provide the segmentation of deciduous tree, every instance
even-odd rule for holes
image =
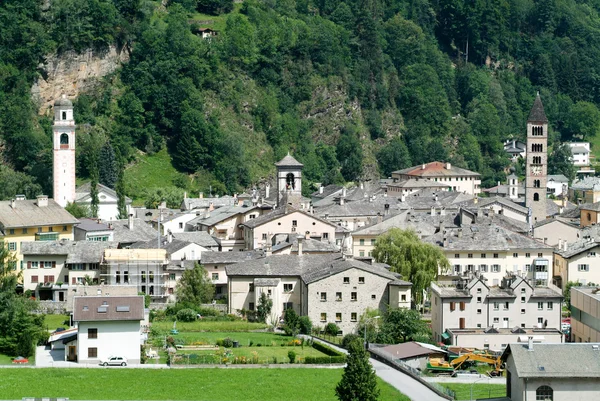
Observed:
[[[198,305],[212,301],[215,290],[215,286],[211,281],[205,268],[197,262],[192,269],[186,270],[179,281],[176,288],[177,301],[191,307],[197,307]]]

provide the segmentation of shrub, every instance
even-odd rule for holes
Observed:
[[[257,347],[261,347],[263,345],[261,343],[257,343],[256,345]]]
[[[312,329],[312,323],[309,317],[307,316],[302,316],[298,318],[299,329],[301,334],[310,334]]]
[[[253,346],[254,343],[253,340],[250,340],[249,343],[249,347]]]
[[[319,342],[313,342],[312,347],[317,350],[329,356],[342,356],[345,355],[332,348],[326,345]]]
[[[233,346],[233,340],[231,338],[227,337],[228,338],[223,339],[223,346],[226,348],[232,348]]]
[[[209,316],[219,316],[221,315],[220,311],[214,308],[199,308],[198,307],[197,312],[204,317]]]
[[[325,334],[333,336],[337,336],[337,335],[339,331],[339,327],[334,323],[328,323],[325,327]]]
[[[346,349],[348,348],[349,344],[353,341],[357,339],[360,339],[360,336],[356,334],[347,334],[347,335],[343,337],[341,344],[342,347]]]
[[[291,364],[295,363],[296,354],[295,351],[291,350],[289,351],[288,352],[288,357],[290,361]]]
[[[192,322],[196,320],[196,312],[192,309],[186,308],[188,309],[182,309],[177,312],[177,320],[184,322]]]
[[[318,364],[341,363],[345,363],[346,359],[345,355],[340,355],[338,356],[324,356],[320,357],[306,356],[305,359],[305,364]]]
[[[223,344],[224,340],[222,339],[217,339],[216,341],[216,345],[220,347],[224,345]]]

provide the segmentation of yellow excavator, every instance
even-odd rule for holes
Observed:
[[[494,369],[490,372],[490,376],[501,376],[503,372],[503,364],[499,355],[498,357],[488,354],[482,354],[468,353],[460,356],[455,359],[449,364],[456,370],[460,369],[463,364],[470,362],[481,362],[486,363],[493,366]]]

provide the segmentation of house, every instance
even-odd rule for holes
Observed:
[[[111,356],[117,356],[126,358],[128,364],[140,364],[141,346],[142,342],[141,323],[144,318],[144,296],[74,296],[73,320],[77,326],[77,337],[66,344],[66,360],[75,360],[80,363],[97,363]]]
[[[530,341],[526,344],[510,344],[501,356],[506,365],[507,395],[512,401],[542,400],[565,401],[584,401],[596,399],[600,396],[600,387],[598,383],[600,379],[600,345],[592,343],[536,344]]]
[[[568,194],[569,182],[568,178],[561,174],[556,175],[547,175],[547,193],[557,196],[561,196],[559,195],[565,196]]]
[[[212,207],[212,209],[228,206],[233,206],[237,201],[233,197],[228,195],[220,197],[204,197],[204,193],[200,192],[198,198],[188,198],[186,193],[182,202],[181,207],[181,211],[190,211],[195,210],[200,211],[204,211]]]
[[[565,240],[559,244],[559,248],[554,253],[553,279],[556,284],[564,289],[568,282],[578,282],[584,285],[592,283],[600,283],[600,243],[596,236],[583,234],[582,238],[575,242],[571,243]]]
[[[22,256],[20,244],[24,242],[37,241],[73,240],[73,227],[79,221],[53,200],[44,195],[39,195],[36,200],[15,199],[8,201],[0,201],[0,228],[4,241],[16,259],[14,268],[21,264]]]
[[[452,191],[461,192],[472,195],[476,195],[480,193],[481,179],[481,174],[454,166],[450,163],[444,163],[436,161],[392,172],[392,178],[397,182],[413,179],[418,180],[428,180],[441,183],[451,187]]]
[[[561,217],[552,217],[533,224],[533,238],[550,246],[556,247],[562,244],[563,241],[570,243],[577,241],[580,235],[580,230],[579,226],[570,222],[569,219],[565,219]]]
[[[132,244],[131,248],[136,249],[165,249],[167,252],[168,258],[173,261],[180,260],[200,260],[203,252],[212,252],[212,250],[199,245],[195,242],[191,242],[175,238],[173,234],[169,233],[165,236],[160,238],[160,240],[156,239],[147,241],[143,241]]]
[[[118,194],[112,189],[102,184],[98,183],[97,185],[98,197],[98,212],[97,217],[105,221],[117,220],[119,218],[118,201]],[[90,194],[91,186],[90,182],[88,182],[76,188],[76,194],[75,203],[90,208],[92,200]],[[129,214],[132,202],[131,198],[125,197],[125,202],[127,213]]]
[[[174,239],[190,242],[194,243],[208,250],[217,251],[219,250],[219,245],[217,241],[207,232],[203,231],[193,231],[189,232],[176,233],[172,235]]]
[[[135,218],[130,214],[128,219],[122,220],[116,220],[110,223],[113,230],[113,238],[115,242],[118,242],[121,248],[125,248],[129,247],[134,243],[154,239],[158,239],[159,233],[141,219]]]
[[[341,251],[339,247],[333,243],[320,241],[310,238],[310,234],[300,235],[288,235],[284,234],[273,238],[275,243],[271,250],[273,255],[290,255],[317,254],[339,253]]]
[[[518,221],[524,222],[528,222],[528,209],[521,204],[514,201],[508,197],[495,196],[488,198],[475,198],[469,201],[461,203],[461,206],[468,209],[487,209],[496,214],[500,214]]]
[[[579,205],[580,215],[580,226],[581,228],[600,223],[600,201],[590,204],[588,203]]]
[[[202,255],[201,264],[203,265],[212,281],[215,286],[215,298],[222,298],[227,296],[227,284],[228,282],[226,270],[226,266],[231,265],[250,260],[261,258],[265,256],[264,252],[260,251],[247,251],[243,252],[207,252]]]
[[[214,37],[218,36],[218,31],[214,30],[210,28],[198,28],[197,31],[197,35],[198,35],[203,39],[210,39]]]
[[[591,177],[587,176],[573,182],[569,189],[569,199],[573,200],[577,203],[595,203],[600,201],[600,177]]]
[[[513,162],[516,162],[519,157],[524,158],[526,157],[527,144],[522,141],[514,139],[509,139],[504,141],[503,146],[505,151]]]
[[[429,358],[445,358],[448,352],[440,348],[430,344],[412,341],[404,343],[377,347],[377,353],[388,356],[394,360],[399,360],[411,367],[423,371],[426,369]]]
[[[279,321],[283,316],[285,309],[292,308],[300,315],[307,315],[316,326],[323,327],[329,323],[337,324],[342,334],[354,332],[358,325],[358,319],[367,308],[384,310],[388,307],[410,307],[411,283],[401,280],[398,276],[379,264],[372,265],[352,259],[347,259],[338,254],[331,255],[274,255],[245,261],[226,267],[228,282],[228,303],[229,313],[235,313],[242,310],[256,310],[261,294],[265,293],[273,302],[272,312],[267,321]]]
[[[491,286],[484,275],[475,275],[456,281],[452,284],[431,283],[431,304],[432,330],[434,340],[461,347],[496,350],[502,350],[510,343],[525,341],[528,335],[534,335],[536,341],[551,342],[562,342],[561,324],[562,294],[560,289],[550,284],[543,286],[535,286],[522,277],[507,274],[499,285]]]
[[[571,329],[571,341],[580,343],[584,342],[589,343],[600,343],[600,300],[599,287],[584,287],[572,286],[570,292]]]
[[[162,235],[166,235],[169,230],[172,234],[185,232],[186,224],[197,217],[196,213],[192,212],[175,212],[171,210],[167,210],[159,209],[158,217],[157,216],[151,220],[151,224],[154,229],[159,230],[159,226]]]
[[[304,234],[309,233],[310,238],[317,239],[321,241],[335,243],[336,233],[336,225],[326,220],[302,210],[296,209],[290,206],[285,206],[253,219],[249,219],[239,225],[243,231],[243,237],[245,244],[245,249],[249,250],[261,248],[271,245],[273,236],[284,234]]]
[[[87,283],[99,283],[99,266],[105,249],[117,249],[117,243],[111,242],[71,241],[60,240],[62,241],[37,241],[21,243],[21,251],[23,262],[23,289],[35,292],[35,297],[41,300],[66,301],[70,286]]]
[[[114,241],[114,232],[113,223],[104,223],[97,219],[82,218],[74,228],[74,241],[83,241],[110,242]]]
[[[358,200],[350,201],[342,194],[340,197],[335,199],[334,203],[324,206],[315,207],[314,212],[315,215],[336,225],[342,226],[350,231],[353,231],[377,221],[378,216],[385,216],[398,213],[401,204],[397,198],[384,196],[378,196],[366,198],[362,198]]]
[[[568,143],[571,149],[572,155],[572,161],[577,170],[577,174],[586,176],[595,174],[594,168],[590,166],[591,162],[591,157],[590,142],[574,142],[572,143]]]
[[[417,191],[422,189],[426,189],[438,191],[452,191],[452,186],[448,183],[431,180],[405,179],[400,181],[389,183],[387,186],[387,194],[390,196],[400,197],[402,194],[406,195],[411,194]]]

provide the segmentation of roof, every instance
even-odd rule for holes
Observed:
[[[80,241],[31,241],[31,242],[21,242],[21,252],[24,256],[29,255],[66,255],[66,264],[83,263],[100,263],[105,249],[116,249],[118,244],[114,242]]]
[[[538,92],[533,105],[529,116],[527,121],[532,122],[547,123],[548,120],[545,114],[543,105],[540,96]]]
[[[445,163],[436,161],[429,163],[411,167],[405,169],[392,172],[392,174],[401,175],[408,175],[418,177],[428,177],[451,176],[469,176],[480,177],[480,174],[472,171],[454,166],[449,163]]]
[[[590,150],[583,146],[573,146],[572,148],[571,146],[571,151],[573,154],[578,153],[590,153]]]
[[[548,181],[554,181],[563,183],[567,183],[569,182],[568,178],[561,174],[557,174],[559,175],[548,175],[547,178]]]
[[[0,201],[0,224],[6,228],[14,228],[40,226],[77,224],[78,220],[52,199],[47,199],[47,206],[38,206],[38,200],[16,200],[14,209],[11,205],[11,201]]]
[[[452,186],[450,183],[446,184],[442,182],[427,180],[408,179],[393,183],[387,184],[388,187],[407,188],[413,189],[418,188],[451,188]]]
[[[392,355],[396,359],[410,359],[421,356],[426,356],[432,354],[446,354],[447,352],[437,347],[427,344],[410,341],[405,343],[390,345],[380,349]]]
[[[187,222],[187,224],[192,225],[198,224],[209,227],[213,226],[221,222],[237,215],[260,209],[256,206],[236,205],[231,206],[225,206],[221,207],[209,212],[202,213],[197,217]]]
[[[335,253],[340,252],[340,247],[330,242],[325,242],[313,239],[312,238],[306,239],[301,235],[303,246],[302,244],[303,253],[321,253],[326,252]],[[290,251],[294,253],[298,252],[298,245],[299,237],[291,235],[293,238],[291,242],[289,234],[286,240],[278,243],[272,247],[273,253],[286,248],[291,247]]]
[[[503,361],[507,359],[511,354],[515,363],[516,375],[520,378],[600,378],[600,343],[564,343],[558,344],[536,343],[530,351],[527,344],[509,344],[502,356]]]
[[[73,302],[73,321],[84,321],[139,321],[144,319],[144,296],[75,296]]]
[[[202,264],[233,264],[238,263],[244,261],[256,259],[264,257],[264,253],[261,251],[245,251],[243,252],[204,252],[201,257]]]
[[[600,211],[600,202],[596,202],[594,203],[588,203],[579,205],[579,209],[581,210]]]
[[[315,198],[319,198],[321,199],[332,195],[342,191],[343,186],[334,184],[331,184],[324,187],[323,188],[322,192],[319,192],[322,190],[320,189],[312,193],[311,196]]]
[[[567,244],[567,250],[562,249],[558,249],[554,252],[564,258],[569,258],[597,247],[600,245],[600,240],[591,238],[592,239],[586,238]]]
[[[286,166],[293,167],[303,167],[303,164],[299,162],[293,157],[288,153],[283,159],[278,162],[275,163],[275,166],[280,167],[288,167]]]
[[[413,216],[407,211],[388,217],[381,222],[372,224],[359,229],[354,232],[352,236],[365,236],[380,235],[388,231],[393,228],[410,229],[425,236],[431,235],[435,233],[436,229],[434,225],[423,219],[420,219],[418,214]]]
[[[91,192],[91,183],[87,182],[76,188],[76,202],[82,202],[91,201],[90,190]],[[115,199],[118,199],[118,195],[116,191],[100,183],[97,183],[97,189],[99,193],[104,192]],[[133,202],[129,197],[125,196],[125,200],[126,204],[130,204]],[[104,203],[100,196],[99,203],[102,204]],[[116,202],[110,202],[115,204]]]
[[[525,207],[515,202],[508,198],[504,197],[495,196],[488,198],[478,198],[476,204],[474,198],[468,201],[461,204],[462,206],[466,206],[471,208],[476,207],[482,208],[494,204],[498,204],[511,209],[526,216],[528,213],[528,209]]]
[[[141,219],[137,218],[133,218],[133,228],[130,230],[128,223],[128,219],[118,220],[113,221],[113,240],[120,243],[131,243],[158,238],[158,232],[148,224]]]
[[[157,239],[146,241],[137,242],[132,244],[131,247],[133,249],[164,249],[170,255],[178,251],[183,249],[192,244],[191,242],[176,239],[172,239],[172,241],[168,243],[167,236],[162,236],[160,243],[160,247],[158,247]]]
[[[111,229],[108,224],[102,223],[98,221],[100,220],[85,218],[79,219],[79,224],[75,228],[87,232],[108,231],[112,230]]]
[[[228,196],[222,196],[224,197],[198,198],[184,198],[182,202],[181,209],[186,210],[191,210],[201,208],[209,208],[211,204],[216,208],[226,206],[233,206],[236,201],[234,197]]]
[[[279,208],[272,211],[256,218],[255,219],[251,219],[241,224],[250,228],[255,228],[289,214],[295,213],[299,213],[328,225],[335,227],[335,224],[331,223],[331,222],[299,209],[288,206],[287,207]]]
[[[573,190],[589,190],[600,191],[600,177],[593,177],[589,176],[575,181],[570,185]]]
[[[71,101],[63,94],[61,97],[54,102],[54,106],[63,107],[73,107],[73,105]]]
[[[172,237],[179,240],[191,242],[204,247],[218,247],[218,243],[208,232],[204,231],[193,231],[189,232],[176,233]]]

